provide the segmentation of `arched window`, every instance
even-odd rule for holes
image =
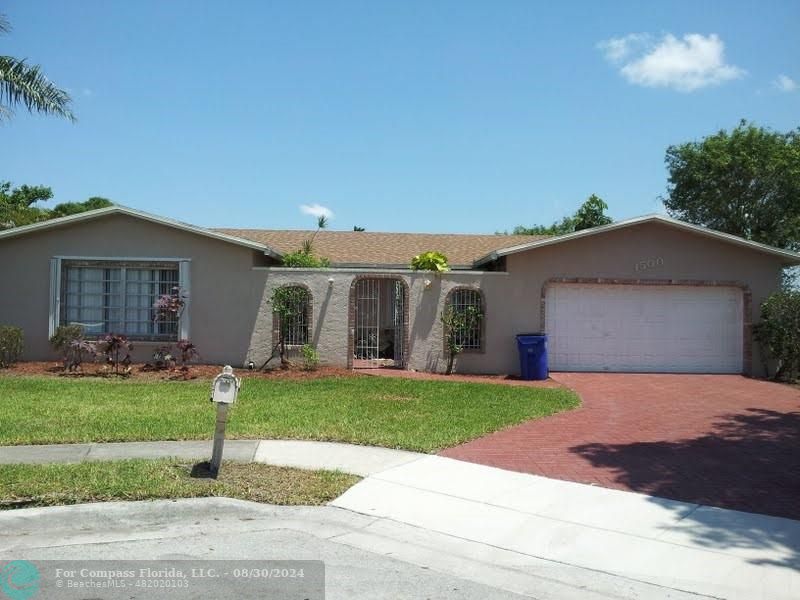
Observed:
[[[479,289],[460,287],[450,291],[447,297],[446,304],[448,310],[461,317],[454,320],[457,325],[449,334],[453,336],[454,342],[466,351],[483,351],[483,338],[485,311],[483,296]]]
[[[311,316],[312,296],[310,291],[307,287],[300,285],[288,285],[280,287],[274,299],[274,314],[275,328],[278,340],[283,342],[286,346],[302,346],[311,342]]]

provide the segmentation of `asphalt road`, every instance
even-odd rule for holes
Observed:
[[[193,501],[123,503],[15,511],[0,513],[0,562],[23,559],[30,561],[44,571],[50,566],[42,560],[133,560],[164,561],[164,565],[179,565],[186,559],[222,560],[322,560],[325,567],[325,599],[382,599],[427,598],[484,600],[488,598],[517,599],[522,596],[339,542],[336,536],[356,531],[373,520],[336,509],[271,507],[225,500]],[[228,578],[223,581],[193,582],[194,589],[179,598],[219,598],[264,599],[264,589],[245,578]],[[65,590],[54,591],[50,596],[44,588],[35,598],[61,598],[146,599],[179,597],[175,591],[140,588],[128,588],[76,593],[73,597]]]

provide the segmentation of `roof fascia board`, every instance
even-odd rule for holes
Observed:
[[[496,250],[480,258],[474,263],[475,267],[496,260],[501,257],[529,250],[591,236],[644,223],[653,222],[666,224],[681,229],[716,239],[720,239],[744,247],[781,257],[790,260],[792,264],[800,264],[800,254],[742,238],[734,235],[721,232],[661,215],[646,215],[572,233]]]
[[[176,220],[158,216],[124,206],[116,205],[103,208],[13,228],[0,232],[0,239],[15,237],[36,231],[41,231],[108,215],[117,214],[122,214],[203,236],[261,251],[265,254],[277,258],[281,258],[282,254],[266,245],[181,222]]]

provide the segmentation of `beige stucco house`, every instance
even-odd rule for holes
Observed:
[[[332,261],[329,269],[292,269],[281,267],[281,255],[298,249],[311,232],[246,229],[218,230],[201,228],[117,206],[0,232],[0,322],[24,329],[26,360],[55,359],[47,339],[61,323],[82,323],[89,334],[122,333],[135,341],[137,360],[148,360],[155,346],[190,337],[207,363],[262,364],[274,351],[277,326],[269,300],[275,286],[298,285],[310,291],[302,317],[291,324],[292,345],[312,344],[326,364],[353,367],[391,366],[421,370],[443,370],[446,361],[440,316],[447,303],[479,307],[483,322],[461,340],[465,350],[457,360],[457,371],[480,373],[519,373],[515,334],[547,332],[551,370],[738,373],[762,374],[764,362],[751,334],[761,301],[779,288],[782,268],[800,264],[800,255],[654,214],[558,237],[412,234],[320,231],[314,241],[315,252]],[[187,295],[187,305],[178,323],[152,320],[155,297],[177,286]],[[413,255],[432,249],[448,255],[452,271],[439,275],[407,268]]]

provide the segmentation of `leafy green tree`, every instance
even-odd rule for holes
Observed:
[[[512,232],[516,235],[562,235],[589,228],[609,224],[614,221],[605,213],[609,206],[597,195],[592,194],[579,208],[574,215],[565,217],[560,221],[556,222],[549,226],[537,225],[532,227],[516,226]]]
[[[593,193],[581,206],[572,218],[573,230],[576,231],[609,224],[614,221],[604,213],[608,210],[608,206],[601,198]]]
[[[730,132],[722,130],[701,140],[668,147],[665,160],[669,173],[668,197],[662,200],[670,215],[683,220],[759,242],[787,249],[800,250],[800,129],[782,133],[754,125],[744,120]]]
[[[15,188],[11,188],[11,182],[5,181],[0,181],[0,230],[32,223],[43,220],[43,209],[33,206],[37,202],[49,200],[53,195],[51,188],[44,186],[31,186],[25,185]]]
[[[20,226],[106,207],[113,205],[110,200],[100,197],[93,197],[83,202],[73,202],[61,203],[50,209],[34,206],[38,202],[49,200],[53,195],[51,188],[44,186],[33,186],[23,185],[13,189],[10,181],[0,181],[0,230]]]
[[[777,364],[775,378],[792,381],[796,379],[800,373],[800,290],[785,290],[769,297],[761,306],[761,321],[756,325],[755,332],[756,337],[769,356],[775,360]]]
[[[551,225],[547,226],[543,225],[535,225],[531,227],[521,226],[516,226],[512,232],[515,235],[561,235],[574,232],[574,225],[571,217],[564,217],[561,221],[555,222]]]
[[[308,254],[313,254],[313,244],[318,233],[322,230],[327,228],[329,223],[327,216],[318,216],[317,219],[317,229],[310,238],[304,241],[302,246],[302,250]]]
[[[282,368],[289,368],[291,364],[288,358],[286,341],[291,325],[299,317],[309,301],[309,291],[302,287],[289,285],[278,287],[273,290],[270,300],[273,310],[273,314],[277,317],[279,325],[277,350],[278,349]],[[274,355],[274,349],[272,355],[263,366],[267,365]]]
[[[324,257],[318,257],[314,252],[313,244],[317,235],[322,229],[326,229],[328,225],[328,218],[320,215],[317,219],[317,229],[310,238],[303,241],[300,250],[293,252],[284,255],[282,261],[283,266],[299,268],[318,268],[330,266],[330,261]]]
[[[458,341],[462,339],[470,332],[480,325],[483,315],[481,311],[475,306],[457,307],[448,304],[445,308],[440,318],[444,328],[447,357],[446,375],[452,374],[455,358],[463,351],[463,347]]]
[[[76,120],[70,109],[71,99],[68,93],[55,85],[43,74],[39,65],[28,65],[24,59],[0,55],[0,121],[12,117],[14,107],[22,105],[31,113],[35,112],[63,117],[71,121]],[[0,15],[0,34],[7,34],[11,28],[9,23],[4,15]]]
[[[83,202],[69,202],[56,205],[53,209],[49,211],[48,218],[54,218],[61,217],[112,206],[113,204],[110,200],[102,197],[91,197]]]

